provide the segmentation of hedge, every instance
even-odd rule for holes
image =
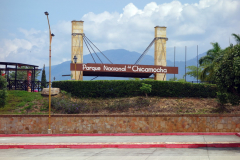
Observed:
[[[0,108],[4,107],[6,103],[7,93],[7,82],[5,76],[1,76],[0,74]]]
[[[89,97],[96,98],[98,97],[105,98],[126,97],[141,96],[145,95],[139,90],[143,83],[152,85],[152,91],[148,94],[149,96],[170,97],[201,97],[205,98],[208,97],[215,98],[217,90],[216,85],[210,84],[194,84],[183,82],[161,81],[149,81],[141,80],[143,81],[129,80],[109,80],[87,81],[75,81],[69,80],[71,81],[54,81],[52,84],[53,87],[69,92],[74,96],[82,98],[84,97],[87,98]]]

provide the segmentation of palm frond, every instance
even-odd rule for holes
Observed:
[[[199,64],[202,65],[210,63],[213,63],[211,62],[215,59],[211,56],[207,55],[205,56],[200,58],[199,60]]]
[[[232,35],[237,43],[239,44],[240,42],[240,35],[238,33],[238,35],[233,33]]]

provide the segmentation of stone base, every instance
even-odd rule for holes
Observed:
[[[48,134],[52,134],[52,130],[50,129],[48,129]]]
[[[60,88],[51,88],[51,96],[58,95],[60,92]],[[49,96],[49,88],[43,88],[42,93],[41,91],[41,95],[45,96]]]

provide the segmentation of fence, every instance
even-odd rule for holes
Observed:
[[[31,92],[34,92],[36,89],[38,92],[41,91],[41,81],[35,81],[19,80],[11,80],[7,79],[9,80],[6,82],[8,82],[7,86],[8,90],[21,90],[30,91],[31,89]],[[49,82],[47,82],[47,87],[49,86]]]
[[[194,83],[202,83],[213,84],[213,81],[186,81],[191,83],[193,84]]]

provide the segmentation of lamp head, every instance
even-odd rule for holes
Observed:
[[[49,13],[47,11],[43,13],[45,13],[45,15],[49,15]]]
[[[76,54],[73,59],[74,59],[74,63],[78,62],[77,61],[77,59]]]
[[[52,32],[51,36],[54,37],[55,36]]]

